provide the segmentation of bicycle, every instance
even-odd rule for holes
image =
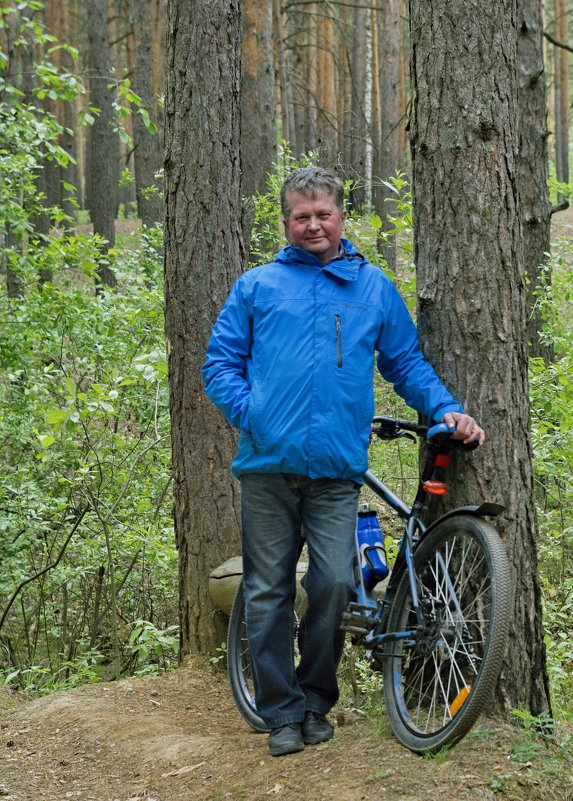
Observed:
[[[404,521],[404,529],[382,598],[364,584],[358,541],[354,561],[356,600],[348,604],[341,627],[352,635],[353,644],[365,649],[373,669],[382,671],[385,705],[394,734],[401,743],[416,753],[434,753],[464,737],[479,717],[495,688],[506,644],[511,600],[511,571],[503,544],[494,527],[483,518],[498,515],[505,507],[491,503],[455,508],[427,526],[422,520],[428,493],[441,494],[447,489],[439,474],[449,466],[453,449],[472,450],[478,443],[467,445],[451,438],[452,430],[442,423],[431,427],[395,418],[374,417],[373,435],[385,441],[416,435],[427,439],[427,453],[414,502],[410,507],[369,470],[364,476],[364,484]],[[233,697],[244,720],[257,731],[269,731],[256,709],[250,666],[241,584],[236,594],[229,621],[228,646],[228,669]]]

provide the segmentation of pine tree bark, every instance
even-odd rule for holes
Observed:
[[[518,128],[519,142],[516,173],[519,190],[522,227],[524,263],[528,278],[528,306],[530,311],[528,333],[531,354],[550,361],[553,355],[550,347],[542,343],[539,336],[543,321],[537,307],[537,299],[535,292],[541,277],[541,266],[547,264],[550,248],[551,207],[547,183],[548,172],[547,131],[547,103],[543,43],[543,27],[542,8],[540,0],[517,0],[518,114]],[[550,275],[546,271],[544,280],[550,280]]]
[[[557,181],[568,183],[569,179],[569,157],[568,153],[569,147],[568,115],[569,107],[568,69],[569,59],[568,50],[554,45],[554,82],[555,104],[555,160]],[[556,26],[556,37],[559,42],[568,44],[568,13],[566,0],[554,0],[554,11]]]
[[[241,118],[242,122],[241,137],[242,195],[249,196],[265,191],[267,175],[272,169],[276,156],[276,125],[274,71],[272,29],[272,0],[244,0],[242,7],[243,48],[242,53]]]
[[[294,107],[292,84],[292,68],[290,64],[290,53],[285,46],[285,29],[281,7],[280,0],[272,0],[273,16],[273,25],[274,47],[277,67],[276,72],[278,76],[280,103],[280,111],[282,127],[282,139],[289,143],[291,150],[297,154],[296,132],[294,122]]]
[[[137,210],[143,224],[149,227],[163,221],[164,211],[161,182],[155,177],[162,166],[162,132],[153,133],[149,131],[141,114],[135,109],[132,116],[133,124],[134,166]],[[155,95],[153,82],[152,23],[152,0],[130,0],[129,7],[134,47],[134,64],[133,87],[141,99],[143,107],[154,121]]]
[[[317,49],[318,76],[316,101],[318,110],[317,121],[317,142],[321,163],[331,165],[335,162],[337,151],[337,135],[336,131],[337,111],[337,102],[335,67],[335,30],[334,17],[331,7],[325,4],[318,7],[321,15],[319,26],[320,32],[318,36]]]
[[[239,104],[241,31],[238,0],[169,0],[167,8],[166,121],[166,152],[165,307],[168,348],[173,459],[175,528],[179,553],[181,657],[196,653],[212,653],[226,637],[224,617],[215,611],[208,592],[209,572],[239,550],[239,488],[228,470],[236,444],[233,432],[203,392],[200,370],[213,323],[233,283],[245,265],[241,239],[240,154],[240,108]]]
[[[115,246],[115,220],[117,204],[117,161],[114,145],[117,145],[117,135],[114,131],[113,104],[113,89],[108,88],[113,81],[109,64],[109,46],[107,32],[107,0],[89,0],[87,11],[88,52],[90,97],[90,104],[99,109],[89,132],[88,168],[89,172],[87,203],[95,234],[100,235],[108,244],[109,249]],[[115,276],[111,268],[105,265],[100,265],[97,283],[115,287],[116,281]]]
[[[402,40],[402,0],[387,0],[379,14],[381,21],[380,52],[380,76],[381,98],[380,143],[374,181],[374,207],[382,221],[382,231],[387,232],[391,227],[387,215],[393,211],[391,204],[396,195],[384,184],[399,170],[399,128],[401,112],[400,105],[400,76]],[[391,270],[395,269],[396,263],[395,241],[391,240],[380,248]]]
[[[418,321],[424,352],[453,392],[482,423],[490,439],[479,453],[455,461],[455,485],[447,496],[450,507],[487,500],[504,504],[507,510],[495,522],[504,539],[514,574],[516,592],[510,630],[510,642],[496,696],[496,711],[508,716],[510,708],[526,707],[536,716],[550,709],[536,556],[536,524],[533,498],[527,378],[527,293],[525,284],[516,165],[517,152],[516,9],[514,0],[498,0],[486,3],[469,0],[410,0],[412,105],[411,144],[413,167],[415,254],[418,273]]]

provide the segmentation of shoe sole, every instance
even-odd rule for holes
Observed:
[[[270,755],[275,756],[280,756],[298,752],[304,750],[305,745],[303,741],[299,744],[293,744],[289,746],[286,746],[271,748],[268,749]]]
[[[326,742],[332,739],[335,733],[333,732],[323,737],[303,737],[303,741],[305,745],[309,745],[318,744],[322,742]]]

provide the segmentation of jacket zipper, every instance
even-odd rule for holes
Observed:
[[[337,356],[337,364],[338,368],[342,368],[343,364],[342,352],[341,331],[341,322],[340,315],[336,314],[335,317],[336,344]]]

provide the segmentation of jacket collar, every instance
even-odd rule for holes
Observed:
[[[365,261],[364,257],[357,251],[350,241],[341,238],[339,255],[324,266],[316,256],[301,248],[288,246],[281,250],[276,256],[275,261],[284,264],[302,264],[323,270],[342,280],[353,281],[357,279],[360,265]]]

